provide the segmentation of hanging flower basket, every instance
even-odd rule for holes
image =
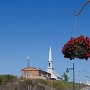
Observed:
[[[70,58],[70,60],[74,59],[75,58],[84,59],[88,60],[89,57],[90,59],[90,38],[88,37],[82,36],[78,36],[80,37],[74,38],[72,37],[64,46],[62,49],[62,53],[63,53],[65,58]]]

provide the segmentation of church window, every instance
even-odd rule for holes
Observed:
[[[50,67],[50,62],[49,65]]]
[[[30,76],[32,76],[32,71],[30,71]]]
[[[24,76],[27,78],[28,77],[28,73],[26,72],[24,72]]]

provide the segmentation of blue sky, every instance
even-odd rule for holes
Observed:
[[[53,65],[55,69],[58,74],[62,75],[68,66],[68,68],[70,67],[71,69],[73,61],[71,61],[68,59],[64,58],[62,53],[61,51],[63,46],[70,38],[70,37],[76,37],[80,35],[90,36],[90,27],[89,23],[90,23],[89,17],[90,11],[89,12],[90,6],[90,4],[87,5],[82,12],[78,18],[77,25],[75,28],[75,22],[76,18],[73,14],[75,9],[76,11],[80,9],[82,4],[86,0],[7,0],[1,0],[0,3],[0,74],[14,74],[18,76],[20,76],[20,70],[25,67],[27,66],[27,56],[31,57],[30,58],[30,65],[39,68],[46,70],[48,65],[48,57],[50,44],[52,48],[53,64]],[[88,61],[83,60],[75,59],[75,69],[76,81],[80,80],[84,82],[87,78],[85,78],[86,75],[90,76],[90,69],[89,71],[90,65],[90,59],[88,59]],[[72,71],[70,71],[70,76],[72,81]],[[80,70],[80,77],[78,77],[78,74]],[[75,36],[74,35],[74,29],[75,31]]]

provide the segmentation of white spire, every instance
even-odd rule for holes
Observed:
[[[52,61],[52,55],[51,51],[51,47],[50,45],[49,56],[49,61]]]
[[[49,56],[48,62],[49,66],[47,66],[53,70],[53,66],[52,63],[53,65],[52,60],[52,56],[51,47],[50,45]]]
[[[49,53],[48,66],[47,72],[50,73],[52,73],[53,69],[53,67],[52,63],[53,65],[52,60],[52,56],[51,47],[50,45]]]
[[[57,80],[58,80],[58,76],[54,71],[53,65],[52,54],[51,47],[50,45],[49,54],[48,65],[47,72],[51,74],[51,78],[53,78]]]

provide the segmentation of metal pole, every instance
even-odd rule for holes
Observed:
[[[29,58],[28,60],[28,68],[29,66]]]
[[[73,65],[73,90],[75,90],[75,73],[74,62]]]
[[[29,55],[27,58],[28,62],[27,63],[27,67],[29,67]]]

